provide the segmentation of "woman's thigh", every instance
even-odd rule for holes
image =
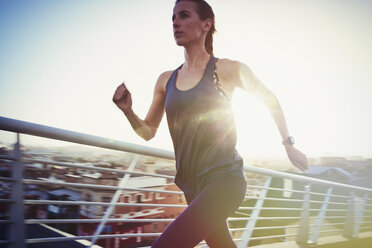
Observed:
[[[227,177],[221,180],[208,184],[204,188],[191,202],[187,208],[170,224],[159,238],[154,242],[153,247],[189,247],[193,247],[204,239],[206,239],[216,231],[221,225],[226,224],[226,218],[238,208],[244,198],[246,186],[245,182],[243,179],[236,177]]]

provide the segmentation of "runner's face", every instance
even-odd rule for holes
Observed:
[[[205,27],[205,21],[200,20],[198,13],[196,12],[197,4],[193,2],[189,1],[181,1],[175,5],[172,18],[173,24],[173,31],[175,40],[178,46],[186,46],[191,43],[198,41],[202,38],[204,42],[205,36],[207,31]]]

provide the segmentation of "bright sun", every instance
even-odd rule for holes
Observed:
[[[282,156],[284,155],[281,143],[281,138],[274,121],[263,103],[257,98],[239,89],[237,89],[233,96],[232,105],[235,118],[238,137],[237,145],[237,149],[243,156],[254,157],[263,157]]]

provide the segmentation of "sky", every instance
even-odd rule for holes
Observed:
[[[154,139],[146,142],[135,134],[125,117],[112,102],[113,93],[119,84],[125,81],[133,96],[133,109],[140,117],[144,118],[151,103],[155,81],[162,72],[175,69],[184,62],[183,48],[176,45],[173,38],[171,16],[175,0],[125,0],[119,1],[77,0],[52,1],[46,0],[19,1],[1,0],[0,5],[0,116],[61,128],[163,149],[173,150],[165,116]],[[284,111],[290,133],[296,139],[296,147],[309,156],[357,156],[372,157],[372,119],[371,115],[372,103],[372,12],[372,1],[364,0],[263,0],[213,0],[209,1],[215,12],[217,33],[214,38],[214,50],[216,57],[237,60],[248,65],[256,75],[278,98]],[[237,149],[242,155],[250,157],[286,157],[279,133],[267,110],[259,100],[245,92],[237,90],[233,97],[233,108],[237,125],[238,139]],[[51,145],[51,140],[22,137],[25,143]],[[6,142],[14,138],[13,134],[0,131],[0,142]]]

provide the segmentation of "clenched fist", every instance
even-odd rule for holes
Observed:
[[[119,85],[116,90],[113,97],[113,102],[117,105],[119,109],[121,109],[124,113],[131,110],[132,106],[132,101],[131,94],[127,88],[126,87],[124,83],[123,83]]]

